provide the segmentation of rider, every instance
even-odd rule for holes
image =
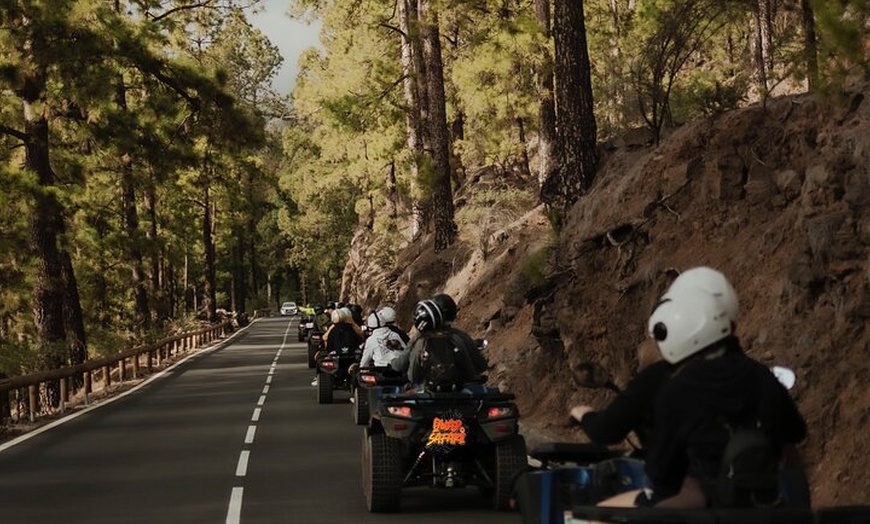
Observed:
[[[657,355],[656,361],[644,366],[638,373],[607,407],[599,411],[588,405],[583,405],[572,408],[570,414],[578,423],[592,442],[601,445],[614,445],[624,440],[633,430],[640,442],[640,453],[648,447],[653,421],[654,402],[658,391],[671,374],[673,367],[671,363]],[[733,328],[736,324],[739,314],[739,302],[734,288],[722,273],[709,267],[701,266],[683,271],[673,282],[663,297],[665,299],[686,289],[697,289],[708,293],[721,300]],[[647,348],[645,343],[641,348],[641,354]]]
[[[356,341],[355,346],[359,346],[364,339],[364,335],[360,326],[354,321],[352,312],[347,306],[332,310],[331,319],[331,324],[323,336],[326,346],[327,352],[336,348],[340,349],[344,345],[350,344],[354,341],[343,334],[349,330],[353,331]],[[330,345],[330,338],[337,333],[341,333],[338,344],[340,346]]]
[[[362,329],[365,325],[363,317],[363,308],[359,304],[351,303],[345,307],[351,312],[352,318],[354,323]]]
[[[314,306],[314,317],[313,321],[314,325],[314,330],[318,332],[323,333],[327,330],[330,324],[330,314],[325,311],[322,305],[319,304]]]
[[[372,332],[366,340],[359,367],[366,367],[370,366],[383,367],[389,366],[390,362],[402,352],[407,349],[407,340],[394,330],[396,317],[396,311],[390,307],[385,307],[372,313],[366,319],[366,325]]]
[[[622,494],[599,504],[603,506],[624,506],[628,505],[697,508],[708,506],[716,500],[715,488],[721,462],[732,428],[759,428],[766,434],[778,452],[787,445],[800,442],[806,436],[806,425],[789,394],[767,367],[746,356],[733,333],[733,322],[722,299],[702,290],[679,288],[666,294],[648,320],[648,332],[655,341],[664,359],[676,367],[660,390],[655,403],[654,431],[646,458],[646,470],[652,488]]]
[[[340,308],[332,310],[331,319],[332,323],[327,331],[323,336],[325,343],[325,349],[327,353],[335,351],[340,354],[356,350],[362,344],[363,338],[361,328],[353,322],[351,310],[344,308]],[[318,386],[318,378],[316,374],[312,382],[312,386]]]
[[[426,345],[426,340],[431,338],[449,336],[458,343],[456,348],[461,354],[458,359],[463,381],[467,382],[477,379],[488,368],[488,363],[473,340],[466,332],[450,325],[458,313],[458,308],[453,298],[446,294],[442,293],[417,303],[413,316],[413,322],[418,332],[410,342],[410,351],[404,352],[392,360],[391,367],[397,370],[406,372],[411,383],[420,384],[426,380],[421,361]]]

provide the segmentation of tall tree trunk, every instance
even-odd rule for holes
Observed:
[[[87,340],[83,314],[78,287],[71,258],[67,250],[61,250],[61,268],[64,285],[64,317],[69,364],[74,365],[84,363],[87,359]],[[76,386],[81,386],[81,377],[76,377]]]
[[[62,220],[62,208],[53,191],[55,176],[50,164],[49,145],[49,129],[45,104],[46,69],[35,56],[33,40],[29,40],[23,44],[23,50],[28,56],[31,67],[18,93],[22,101],[24,124],[25,169],[36,175],[38,185],[34,192],[34,202],[30,217],[30,240],[37,262],[32,294],[32,304],[38,355],[38,364],[41,369],[55,369],[64,363],[63,347],[65,340],[63,273],[59,242],[60,231],[58,227]],[[24,26],[29,25],[29,20],[24,19]]]
[[[769,0],[757,0],[754,13],[755,17],[755,58],[756,62],[758,87],[762,95],[766,98],[768,90],[768,58],[770,50],[768,26],[769,12]]]
[[[25,144],[25,168],[37,175],[38,185],[30,221],[30,239],[37,261],[36,274],[32,295],[34,320],[39,364],[41,369],[54,369],[63,364],[64,360],[61,349],[66,337],[64,320],[63,271],[58,242],[59,232],[56,227],[60,222],[61,206],[51,190],[54,185],[55,177],[49,161],[48,123],[44,114],[36,109],[44,87],[44,78],[40,73],[26,80],[27,87],[24,93],[25,132],[28,137]]]
[[[538,50],[540,61],[536,72],[537,78],[538,100],[538,126],[539,160],[538,181],[541,186],[551,173],[554,165],[554,158],[558,153],[555,149],[557,144],[556,129],[556,118],[554,97],[553,60],[548,45],[541,45]],[[549,41],[551,37],[550,8],[550,0],[535,0],[535,14],[545,39]]]
[[[819,80],[818,61],[818,49],[816,35],[814,13],[810,0],[801,0],[802,22],[804,38],[804,51],[806,63],[808,87],[810,92],[815,91],[818,87]]]
[[[246,283],[245,290],[244,299],[254,296],[258,296],[260,289],[260,280],[261,270],[259,266],[258,258],[256,249],[257,241],[257,221],[254,211],[255,207],[254,200],[254,173],[248,170],[247,177],[247,183],[249,210],[247,221],[247,235],[244,236],[246,243],[250,268],[250,288]],[[243,301],[238,312],[242,313],[246,311],[245,301]],[[244,258],[242,261],[244,265]]]
[[[446,106],[440,38],[439,23],[437,13],[432,9],[431,0],[420,0],[420,10],[421,32],[423,36],[423,56],[426,67],[428,106],[427,130],[431,141],[431,147],[428,151],[431,156],[433,175],[432,201],[435,230],[435,243],[434,248],[436,253],[445,249],[452,244],[458,233],[457,227],[454,221],[454,209],[451,184],[450,145],[446,114]]]
[[[121,155],[121,170],[122,204],[125,230],[127,238],[127,254],[131,267],[132,284],[137,315],[137,329],[147,333],[151,328],[151,315],[148,296],[147,283],[147,277],[144,270],[144,258],[141,246],[142,237],[139,225],[139,219],[136,201],[136,184],[132,158],[129,152],[124,151]],[[121,112],[127,112],[126,89],[123,78],[119,77],[116,81],[115,90],[115,102]]]
[[[560,156],[560,168],[546,181],[542,190],[542,199],[559,217],[563,217],[568,208],[578,199],[591,184],[598,163],[597,146],[597,128],[595,120],[591,82],[591,69],[587,48],[583,2],[574,0],[554,0],[554,18],[556,111]]]
[[[152,247],[157,245],[158,233],[157,204],[156,192],[153,177],[149,175],[143,194],[148,226],[146,232],[146,238],[152,249],[150,253],[150,285],[155,303],[154,307],[155,317],[158,323],[162,322],[162,319],[171,318],[174,314],[167,310],[171,308],[167,303],[172,293],[165,281],[170,277],[163,275],[162,252]]]
[[[403,90],[406,107],[406,123],[407,143],[411,156],[411,180],[415,187],[413,206],[412,238],[416,238],[427,229],[429,220],[428,211],[429,206],[420,198],[419,179],[420,162],[423,156],[424,131],[423,126],[425,97],[422,95],[425,84],[425,70],[421,55],[420,35],[418,17],[417,0],[397,0],[397,11],[401,33],[400,58],[403,74]]]
[[[203,208],[202,237],[204,252],[203,299],[206,318],[210,323],[216,319],[216,280],[215,257],[215,247],[212,233],[213,223],[212,208],[210,200],[210,172],[211,168],[207,160],[204,169],[203,184],[202,188],[203,194]]]
[[[391,229],[395,227],[398,216],[398,204],[396,168],[395,162],[391,160],[387,174],[385,187],[386,191],[387,213],[390,219],[390,227]]]
[[[30,219],[30,239],[37,262],[36,274],[32,295],[32,301],[39,366],[43,369],[54,369],[66,364],[69,358],[78,359],[86,350],[83,324],[77,286],[69,255],[60,241],[65,233],[63,207],[54,194],[56,178],[50,163],[50,143],[46,101],[47,69],[38,56],[36,38],[28,38],[20,48],[30,65],[16,94],[21,98],[24,120],[25,169],[35,174],[38,185],[34,192],[34,201]],[[47,387],[48,400],[53,406],[59,402],[59,389],[56,382]],[[26,28],[31,22],[26,18],[21,21]],[[69,353],[71,345],[76,353]]]

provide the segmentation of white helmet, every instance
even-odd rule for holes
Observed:
[[[720,271],[704,266],[699,266],[684,271],[676,278],[662,298],[663,301],[684,290],[693,289],[706,292],[721,300],[730,321],[736,324],[739,316],[739,304],[737,295],[733,287],[724,275]]]
[[[387,324],[392,323],[396,321],[396,312],[392,307],[386,306],[379,310],[377,314],[380,320],[381,324]]]
[[[667,295],[653,312],[648,321],[648,331],[656,343],[664,359],[671,364],[678,363],[732,334],[732,322],[726,309],[724,301],[707,292],[696,289],[680,289]]]
[[[371,329],[376,329],[382,326],[382,322],[379,316],[378,312],[372,312],[367,318],[366,322],[366,326]]]

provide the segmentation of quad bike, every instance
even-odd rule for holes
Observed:
[[[530,451],[529,455],[535,465],[516,478],[514,504],[521,513],[524,524],[564,524],[564,512],[575,503],[587,503],[591,504],[622,492],[643,487],[648,483],[642,461],[631,456],[632,450],[613,449],[590,443],[549,442],[538,445]]]
[[[298,335],[298,342],[305,342],[309,334],[314,328],[314,318],[308,315],[303,314],[300,318],[299,323],[297,327]]]
[[[312,325],[308,332],[307,349],[307,354],[308,368],[312,369],[316,367],[316,358],[317,353],[322,351],[325,347],[325,343],[323,339],[323,332],[314,329],[313,322]]]
[[[340,350],[329,351],[321,350],[315,356],[317,372],[317,399],[319,404],[329,404],[333,402],[335,390],[351,391],[352,379],[350,371],[351,366],[359,361],[361,354],[360,347],[350,348],[345,347]]]
[[[363,487],[369,512],[394,512],[400,509],[403,488],[417,486],[448,489],[476,486],[482,495],[491,497],[493,506],[497,510],[510,510],[511,492],[515,477],[528,466],[524,438],[518,434],[518,410],[513,402],[514,396],[478,385],[473,385],[456,392],[438,393],[412,391],[382,396],[363,435]]]
[[[575,506],[565,514],[565,524],[585,524],[591,521],[631,524],[866,524],[870,523],[870,506],[855,505],[814,509],[806,507],[740,508],[677,509],[665,508],[624,508],[589,506]]]
[[[704,510],[682,510],[655,508],[597,508],[596,503],[619,493],[647,486],[642,461],[631,457],[643,452],[636,447],[631,450],[615,450],[593,444],[547,443],[533,450],[530,455],[541,463],[538,467],[522,474],[517,478],[516,499],[525,524],[577,524],[592,521],[647,524],[661,523],[676,524],[752,523],[822,522],[814,519],[825,518],[824,522],[870,522],[868,507],[863,514],[854,508],[840,508],[836,511],[814,514],[810,509],[809,488],[802,468],[780,469],[767,485],[752,483],[747,498],[733,504],[717,502],[715,508]],[[606,388],[618,390],[603,370],[590,365],[586,370],[589,382],[580,381],[581,386]],[[770,370],[787,389],[794,387],[795,375],[789,368],[775,367]],[[764,507],[757,501],[772,496]]]
[[[381,398],[384,394],[401,392],[406,382],[405,374],[388,367],[369,367],[361,368],[353,365],[350,371],[353,377],[351,389],[352,407],[352,420],[356,425],[365,426],[370,423],[372,405],[376,410]]]

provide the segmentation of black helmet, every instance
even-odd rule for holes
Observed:
[[[416,305],[413,316],[413,322],[420,332],[440,328],[451,321],[455,320],[458,309],[454,300],[448,294],[438,294],[431,298],[420,302]]]
[[[318,304],[314,306],[314,313],[318,315],[323,313],[324,311],[324,310],[323,306]]]
[[[347,307],[351,312],[353,320],[357,325],[362,326],[364,321],[362,317],[363,311],[362,307],[358,304],[349,304]]]

